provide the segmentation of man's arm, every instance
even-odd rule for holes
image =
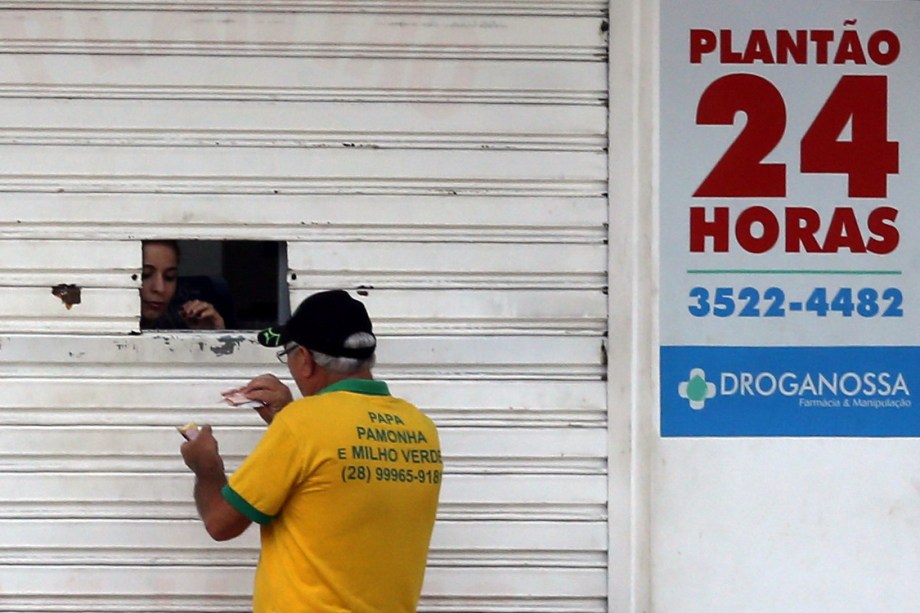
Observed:
[[[210,425],[204,425],[194,439],[186,442],[180,448],[185,463],[196,475],[194,490],[194,496],[196,507],[208,533],[214,540],[223,541],[237,537],[250,525],[251,520],[237,510],[223,497],[221,490],[227,482],[222,459],[219,454],[217,443],[213,436]]]

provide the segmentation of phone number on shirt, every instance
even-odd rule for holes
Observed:
[[[406,469],[401,469],[385,467],[377,467],[373,469],[367,466],[359,465],[350,465],[342,468],[341,477],[343,482],[355,481],[366,482],[373,480],[385,482],[415,483],[426,484],[436,484],[440,483],[442,475],[440,470]]]
[[[821,317],[835,314],[844,317],[860,316],[865,318],[876,317],[904,317],[902,290],[895,288],[878,289],[841,287],[835,290],[822,287],[813,288],[805,300],[788,300],[783,289],[776,287],[770,287],[763,291],[753,287],[744,287],[739,290],[729,287],[717,287],[712,290],[698,286],[692,288],[688,294],[692,302],[687,309],[693,317],[729,317],[734,315],[740,317],[784,317],[791,312],[809,313]]]

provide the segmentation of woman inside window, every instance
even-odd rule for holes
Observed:
[[[179,247],[175,240],[149,240],[143,242],[143,260],[141,298],[141,329],[225,329],[224,318],[210,302],[196,299],[181,301],[174,301],[178,285]]]

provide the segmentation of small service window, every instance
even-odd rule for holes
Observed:
[[[152,330],[176,329],[219,330],[260,330],[290,315],[289,293],[286,278],[287,263],[286,244],[282,242],[233,240],[220,241],[155,239],[142,241],[143,267],[141,297],[141,328]]]

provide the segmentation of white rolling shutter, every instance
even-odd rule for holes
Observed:
[[[583,1],[255,2],[75,1],[5,2],[0,9],[0,486],[0,608],[5,612],[247,612],[258,545],[255,529],[233,543],[212,543],[199,525],[174,426],[190,420],[213,423],[231,471],[262,432],[254,415],[221,406],[218,393],[264,371],[286,373],[247,331],[138,333],[140,241],[145,238],[285,241],[293,302],[319,289],[343,286],[366,303],[381,337],[376,375],[427,412],[441,427],[446,473],[420,611],[588,613],[608,610],[606,327],[607,323],[607,3]]]

